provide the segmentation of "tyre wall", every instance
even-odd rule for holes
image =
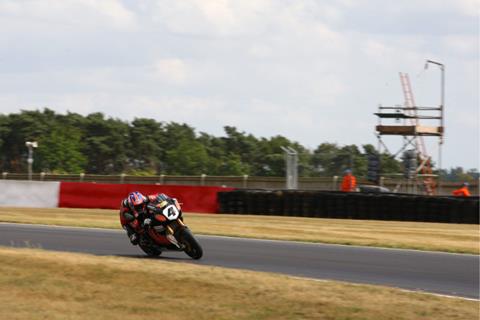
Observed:
[[[277,215],[292,216],[354,219],[413,221],[479,224],[479,197],[471,197],[465,198],[445,196],[421,196],[406,194],[378,193],[348,193],[328,191],[302,191],[280,190],[273,191],[261,190],[247,190],[243,189],[226,192],[219,192],[219,213],[241,214]]]

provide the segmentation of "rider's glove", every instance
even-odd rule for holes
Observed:
[[[144,221],[144,228],[146,228],[150,227],[150,225],[152,221],[150,218],[146,218]]]

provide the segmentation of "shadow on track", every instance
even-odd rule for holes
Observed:
[[[191,258],[187,257],[181,257],[165,256],[161,255],[156,257],[148,256],[141,253],[137,255],[133,254],[129,254],[109,255],[101,255],[104,256],[114,256],[127,258],[136,259],[145,259],[156,260],[175,261],[182,261],[189,262],[193,261]]]

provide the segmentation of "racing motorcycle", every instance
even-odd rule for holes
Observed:
[[[188,227],[184,223],[181,209],[179,204],[176,199],[171,198],[157,203],[152,203],[147,205],[147,213],[144,222],[144,231],[140,236],[139,246],[148,256],[159,256],[164,250],[182,251],[194,259],[200,259],[204,253],[202,248]]]

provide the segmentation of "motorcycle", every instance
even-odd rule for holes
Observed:
[[[139,247],[149,256],[159,256],[164,250],[182,251],[192,258],[196,260],[201,258],[203,254],[203,249],[190,230],[183,221],[182,211],[179,204],[176,199],[170,199],[157,203],[152,203],[147,205],[147,213],[143,224],[144,226],[143,232],[140,236]]]

